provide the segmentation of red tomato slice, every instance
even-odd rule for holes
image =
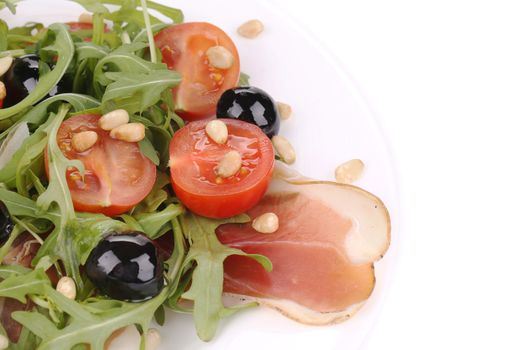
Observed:
[[[57,132],[57,142],[64,155],[69,159],[78,159],[85,165],[84,180],[77,169],[68,170],[66,177],[75,209],[79,211],[102,213],[109,216],[121,214],[127,211],[137,204],[147,196],[153,187],[156,177],[156,166],[140,152],[138,144],[120,141],[110,137],[108,131],[101,130],[98,126],[99,115],[78,115],[64,121]],[[95,131],[98,135],[98,141],[94,146],[85,152],[79,153],[72,148],[71,141],[73,135],[82,131]],[[47,168],[48,158],[46,153],[45,158]]]
[[[271,142],[265,134],[255,125],[238,120],[223,119],[228,128],[229,135],[226,144],[218,144],[209,139],[205,131],[207,120],[192,122],[176,132],[170,144],[170,159],[171,177],[173,188],[181,202],[192,211],[200,215],[213,218],[221,218],[230,217],[244,212],[256,205],[265,193],[271,179],[274,161],[274,154]],[[237,150],[242,156],[242,168],[234,175],[227,178],[218,177],[215,172],[216,167],[224,155],[231,150]]]
[[[72,32],[76,32],[82,30],[89,30],[93,29],[93,25],[92,23],[80,22],[67,22],[69,23],[65,23],[69,26],[69,31]]]
[[[217,102],[224,91],[237,86],[240,72],[240,65],[239,56],[235,45],[226,33],[212,24],[196,22],[194,23],[185,23],[171,26],[159,32],[155,38],[156,45],[162,53],[162,61],[167,64],[168,68],[180,72],[182,76],[182,82],[173,89],[173,97],[180,114],[186,120],[196,120],[205,118],[215,114]],[[207,59],[206,52],[209,48],[217,45],[222,46],[229,50],[234,55],[234,65],[228,69],[219,69],[211,66]]]

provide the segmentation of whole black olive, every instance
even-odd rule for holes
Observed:
[[[111,234],[100,241],[90,254],[85,267],[88,278],[102,293],[114,299],[136,302],[149,299],[159,294],[164,285],[163,272],[163,263],[159,256],[157,245],[142,233],[134,231],[130,232]]]
[[[16,58],[9,69],[2,78],[6,88],[6,96],[3,107],[6,108],[10,107],[21,101],[35,89],[39,79],[39,57],[34,54],[30,54]],[[61,93],[71,92],[72,88],[72,82],[69,76],[65,75],[59,83],[51,89],[44,99]]]
[[[264,133],[270,138],[279,133],[280,125],[280,118],[277,106],[272,97],[262,90],[258,88],[250,86],[251,87],[238,87],[225,91],[220,98],[217,105],[217,118],[226,118],[239,119],[259,126]]]
[[[0,245],[2,245],[9,239],[10,235],[14,228],[14,224],[11,219],[8,209],[2,201],[0,201]]]

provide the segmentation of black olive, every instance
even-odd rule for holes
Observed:
[[[111,234],[100,241],[90,254],[85,267],[88,278],[102,293],[114,299],[137,302],[149,299],[159,294],[164,285],[163,272],[163,263],[159,256],[157,245],[142,233],[134,231],[130,232]]]
[[[6,108],[10,107],[21,101],[35,89],[39,79],[39,57],[34,54],[29,54],[15,59],[9,69],[2,78],[7,92],[3,107]],[[59,83],[50,90],[44,99],[61,93],[71,92],[72,88],[72,82],[69,76],[65,75]]]
[[[8,209],[2,201],[0,201],[0,245],[2,245],[9,239],[10,235],[14,228],[14,224],[11,219]]]
[[[279,133],[280,119],[277,106],[272,97],[262,90],[258,88],[249,86],[251,87],[238,87],[225,91],[220,98],[217,105],[217,118],[226,118],[239,119],[259,126],[264,133],[270,138]]]

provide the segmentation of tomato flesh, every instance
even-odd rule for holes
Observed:
[[[205,131],[205,127],[208,121],[203,120],[190,123],[175,133],[170,145],[170,165],[172,185],[176,194],[183,204],[196,213],[203,216],[215,218],[221,218],[230,217],[244,212],[256,205],[265,193],[271,179],[274,161],[274,154],[271,142],[257,126],[238,120],[223,120],[227,125],[229,134],[227,142],[223,144],[217,144],[208,137]],[[242,157],[242,167],[235,175],[225,178],[216,175],[216,168],[223,156],[232,149],[238,151]]]
[[[141,153],[138,144],[121,141],[111,138],[108,132],[98,127],[99,115],[78,115],[64,121],[57,132],[57,142],[64,155],[69,159],[78,159],[84,164],[85,170],[83,178],[77,169],[68,169],[66,176],[75,209],[79,211],[101,213],[111,216],[121,214],[127,211],[137,204],[147,196],[153,187],[156,177],[156,167],[151,161]],[[95,131],[98,135],[97,143],[86,151],[79,153],[73,149],[71,140],[74,134],[84,131]],[[49,161],[46,153],[46,167]]]
[[[182,80],[180,84],[172,90],[175,103],[179,114],[186,120],[196,120],[215,115],[216,105],[223,92],[237,85],[240,72],[239,56],[235,45],[226,33],[212,24],[199,22],[191,22],[171,26],[159,32],[155,37],[155,41],[162,54],[162,61],[167,64],[168,68],[181,72]],[[234,60],[232,67],[225,69],[214,68],[207,59],[206,52],[209,48],[218,45],[224,47],[233,54]]]
[[[93,29],[93,25],[92,23],[80,22],[69,22],[65,24],[67,24],[70,32],[76,32],[82,30],[91,30]]]

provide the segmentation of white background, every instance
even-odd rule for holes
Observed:
[[[371,333],[365,349],[525,349],[525,253],[525,184],[525,136],[525,2],[504,0],[482,1],[453,0],[347,1],[325,0],[321,1],[273,0],[298,20],[334,53],[354,79],[376,114],[392,147],[399,174],[404,214],[400,259],[391,289],[376,326]]]

